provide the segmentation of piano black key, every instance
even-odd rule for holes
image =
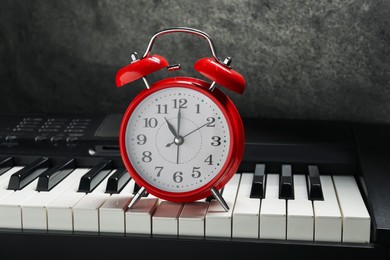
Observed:
[[[131,177],[125,168],[120,168],[113,174],[108,179],[105,193],[116,194],[120,192],[123,188],[129,181],[131,178]]]
[[[323,195],[321,183],[319,173],[318,167],[314,165],[309,165],[308,168],[309,175],[308,188],[308,196],[310,200],[324,200]]]
[[[96,165],[83,176],[82,176],[80,180],[78,192],[84,192],[88,193],[92,192],[101,181],[111,172],[112,168],[112,161],[110,160],[104,160]]]
[[[140,186],[136,183],[135,182],[134,188],[133,195],[136,195],[141,188],[141,186]],[[148,195],[148,193],[145,189],[145,191],[142,196],[143,197],[147,197]]]
[[[212,199],[213,201],[214,197],[215,196],[211,195],[209,196],[204,200],[209,203],[210,203]]]
[[[66,177],[76,168],[76,164],[75,159],[65,159],[57,164],[53,167],[47,170],[41,174],[38,178],[37,191],[49,191]]]
[[[50,161],[47,157],[43,157],[39,159],[28,165],[17,172],[11,175],[8,186],[9,191],[10,190],[19,190],[23,188],[27,185],[42,173],[50,167]]]
[[[13,158],[11,157],[7,157],[9,158],[1,159],[0,162],[0,176],[7,171],[13,167],[14,163],[13,162]]]
[[[279,195],[279,199],[294,199],[294,193],[293,178],[292,174],[291,165],[282,165],[282,171],[280,176]]]
[[[265,195],[265,165],[263,164],[256,164],[253,180],[251,189],[250,198],[258,198],[263,199]]]

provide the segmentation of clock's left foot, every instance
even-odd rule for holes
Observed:
[[[133,207],[142,197],[143,195],[146,191],[147,190],[143,187],[141,187],[135,195],[131,201],[128,206],[129,209]]]

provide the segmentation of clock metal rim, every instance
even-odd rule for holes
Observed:
[[[210,84],[202,80],[188,77],[177,77],[165,79],[155,83],[150,89],[146,89],[136,96],[127,109],[123,117],[120,132],[119,140],[121,156],[127,170],[136,183],[146,188],[147,191],[157,197],[171,201],[182,202],[192,201],[204,198],[210,195],[210,190],[214,187],[218,189],[222,188],[231,178],[237,169],[242,157],[244,146],[244,132],[241,118],[236,108],[227,96],[216,88],[212,93],[208,91]],[[159,189],[150,184],[139,175],[132,165],[127,154],[125,142],[126,130],[130,117],[138,105],[148,96],[161,90],[174,87],[182,87],[191,89],[199,92],[205,95],[213,101],[219,108],[226,119],[230,134],[230,145],[228,154],[223,166],[213,179],[202,186],[190,191],[182,192],[171,192]]]

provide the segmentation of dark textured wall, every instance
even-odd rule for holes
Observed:
[[[1,0],[0,8],[0,112],[54,112],[91,113],[123,112],[130,101],[144,87],[140,81],[121,89],[115,88],[115,72],[130,61],[129,54],[133,51],[143,53],[150,38],[155,31],[172,26],[188,26],[204,30],[213,38],[220,57],[232,56],[233,67],[244,75],[249,86],[243,96],[226,91],[237,105],[242,115],[253,117],[300,118],[376,122],[390,123],[390,1],[360,0],[297,1],[273,0],[178,1],[58,1],[51,0],[31,1]],[[153,52],[163,54],[172,63],[181,63],[184,67],[177,75],[199,76],[191,67],[198,58],[210,55],[206,42],[191,35],[173,35],[160,37]],[[150,78],[152,82],[166,76],[166,72],[159,72]]]

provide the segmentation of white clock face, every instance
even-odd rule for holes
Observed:
[[[230,134],[227,122],[220,108],[207,96],[197,91],[187,88],[173,87],[160,90],[148,96],[135,108],[128,121],[125,136],[126,151],[130,161],[137,173],[149,184],[161,190],[172,192],[184,192],[193,190],[203,186],[213,179],[221,170],[227,158],[230,147]]]

